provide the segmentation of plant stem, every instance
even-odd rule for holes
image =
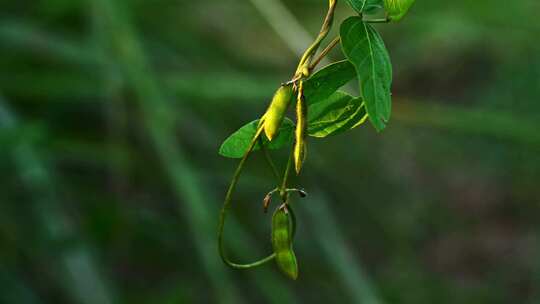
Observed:
[[[313,61],[309,67],[309,70],[313,70],[328,54],[340,41],[340,36],[336,37],[335,37],[327,47],[319,54],[317,58],[313,60]]]
[[[363,21],[367,23],[389,23],[390,21],[390,19],[386,18],[382,19],[378,19],[364,20]]]
[[[263,143],[262,137],[260,137],[261,150],[262,150],[266,161],[269,166],[270,166],[276,180],[279,184],[280,179],[280,175],[278,170],[274,163],[268,150],[264,144]]]
[[[330,30],[333,23],[335,8],[338,0],[329,0],[329,8],[326,16],[320,31],[317,37],[310,47],[306,50],[301,58],[296,71],[295,76],[303,72],[304,67],[309,67],[311,59],[314,54],[318,49],[321,43],[325,38],[328,34]],[[309,73],[309,69],[307,72]]]
[[[224,227],[227,211],[231,208],[232,196],[237,185],[242,171],[248,158],[259,138],[263,130],[263,124],[258,129],[247,150],[240,162],[234,174],[227,192],[223,206],[221,210],[218,229],[218,244],[220,256],[224,263],[233,268],[244,269],[252,268],[266,263],[275,258],[275,253],[272,254],[255,262],[246,264],[242,264],[231,262],[226,255],[223,241],[224,231]]]
[[[231,180],[230,186],[227,191],[223,206],[221,210],[218,228],[218,244],[220,256],[224,263],[233,268],[242,269],[252,268],[266,263],[275,258],[275,253],[270,255],[255,262],[247,264],[239,264],[230,261],[226,255],[223,241],[224,233],[224,228],[227,212],[231,207],[232,196],[237,185],[242,171],[247,160],[259,138],[263,130],[262,124],[258,129],[247,150],[240,162]],[[313,56],[317,51],[320,45],[328,34],[333,23],[335,8],[338,0],[329,0],[329,8],[319,34],[315,40],[303,54],[299,62],[294,78],[300,80],[304,77],[308,76],[310,72],[310,63]],[[294,153],[294,144],[285,170],[285,171],[279,192],[283,202],[287,201],[288,194],[286,190],[288,178],[292,165]],[[264,153],[267,161],[271,167],[276,177],[280,176],[268,153],[263,146]]]
[[[286,167],[281,186],[279,189],[280,195],[284,204],[287,200],[287,198],[288,194],[286,190],[287,188],[287,183],[290,172],[292,166],[294,154],[294,146],[293,144]]]

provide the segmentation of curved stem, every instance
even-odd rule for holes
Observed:
[[[328,11],[320,31],[317,37],[310,47],[305,51],[298,65],[295,75],[303,72],[304,67],[309,67],[310,61],[315,52],[317,51],[321,43],[327,36],[332,26],[333,22],[335,9],[337,2],[337,0],[329,0],[329,6]]]
[[[255,262],[244,264],[235,263],[229,260],[226,254],[223,241],[224,233],[224,228],[227,212],[230,209],[232,200],[232,196],[237,185],[242,171],[246,162],[262,132],[264,126],[260,126],[257,131],[246,152],[240,162],[234,174],[227,192],[222,209],[221,208],[218,230],[218,244],[220,256],[224,263],[233,268],[242,269],[246,269],[256,267],[264,264],[275,258],[275,253],[272,254]]]
[[[232,198],[235,189],[237,185],[245,164],[263,130],[263,125],[260,125],[246,152],[240,162],[234,174],[227,192],[220,214],[218,229],[218,244],[220,256],[224,263],[233,268],[244,269],[256,267],[264,264],[275,258],[275,253],[252,263],[244,264],[235,263],[229,260],[226,254],[223,241],[224,233],[224,226],[228,210],[231,208]],[[322,42],[328,34],[333,23],[335,8],[338,0],[329,0],[329,8],[318,36],[308,49],[304,53],[298,65],[295,75],[295,79],[301,80],[301,78],[308,76],[310,72],[310,63],[314,55]],[[291,152],[279,191],[283,202],[286,203],[288,195],[286,188],[288,178],[291,170],[294,153],[294,144]],[[277,170],[263,145],[263,150],[265,150],[265,156],[276,176],[279,177]]]
[[[266,146],[263,145],[263,141],[261,137],[260,141],[261,145],[261,150],[262,148],[264,156],[266,160],[266,161],[271,168],[272,171],[277,182],[279,183],[280,179],[280,177],[279,172],[272,159],[270,153],[266,147]]]
[[[289,158],[286,167],[286,168],[281,185],[279,189],[279,192],[283,202],[286,202],[288,194],[286,190],[287,188],[287,183],[290,172],[292,166],[294,153],[294,145],[292,146]]]
[[[228,261],[225,262],[227,265],[233,268],[240,269],[248,269],[260,266],[265,264],[271,261],[275,258],[276,254],[272,252],[272,254],[255,262],[246,264],[239,264]]]

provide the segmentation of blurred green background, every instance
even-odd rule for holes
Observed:
[[[229,133],[261,114],[278,84],[290,78],[299,54],[318,30],[327,5],[323,0],[229,0],[225,1],[147,0],[0,0],[0,271],[0,303],[363,303],[540,303],[540,101],[540,24],[538,20],[540,2],[495,0],[418,1],[401,24],[379,25],[394,64],[394,113],[388,129],[378,135],[370,125],[324,141],[312,139],[304,174],[292,182],[310,192],[309,199],[294,202],[299,223],[295,248],[300,264],[300,280],[290,282],[271,264],[252,271],[233,271],[223,266],[216,249],[216,233],[219,209],[236,161],[219,157],[216,150]],[[269,252],[269,215],[262,214],[261,199],[273,186],[273,177],[261,157],[254,157],[243,176],[226,231],[227,247],[236,260],[251,261]],[[341,1],[337,15],[337,23],[354,13]],[[277,153],[282,167],[286,152]],[[338,50],[331,54],[334,59],[343,58]]]

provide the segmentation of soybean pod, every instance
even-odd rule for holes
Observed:
[[[305,100],[303,93],[303,83],[301,82],[299,86],[296,108],[296,113],[297,121],[295,135],[294,157],[295,169],[297,174],[299,174],[302,168],[303,164],[305,160],[307,149],[306,143],[307,119],[307,108]]]
[[[271,235],[273,249],[275,254],[275,260],[280,270],[291,279],[296,280],[298,276],[298,264],[293,250],[292,241],[295,231],[295,221],[294,214],[287,204],[282,204],[275,212],[272,218],[272,237]]]
[[[264,125],[264,130],[267,137],[271,142],[275,136],[276,136],[283,121],[287,110],[291,101],[293,93],[293,89],[291,85],[283,85],[278,89],[274,95],[271,103],[262,120]]]

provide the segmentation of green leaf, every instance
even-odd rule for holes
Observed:
[[[382,6],[382,0],[347,0],[348,4],[359,14],[366,13],[371,14],[369,13],[373,13],[373,9],[377,7],[378,6]]]
[[[390,117],[391,109],[391,96],[390,89],[392,81],[392,71],[390,59],[382,38],[371,25],[364,23],[360,17],[350,17],[342,23],[340,30],[343,51],[345,55],[352,63],[355,67],[360,84],[361,94],[363,98],[369,118],[374,127],[379,131],[383,130]]]
[[[308,111],[308,135],[314,137],[323,138],[332,135],[336,135],[353,128],[361,124],[365,118],[366,113],[361,98],[355,98],[343,92],[339,91],[333,94],[323,101],[310,105]]]
[[[232,158],[242,158],[248,149],[251,142],[256,133],[259,122],[259,120],[255,120],[243,126],[225,140],[219,150],[219,154],[225,157]],[[279,130],[278,136],[271,142],[264,136],[262,136],[263,143],[268,149],[275,150],[283,147],[292,142],[294,126],[294,123],[286,117]],[[254,147],[253,152],[262,149],[259,141]]]
[[[344,60],[328,65],[311,76],[309,79],[304,82],[304,95],[308,106],[317,103],[326,99],[340,88],[351,80],[357,75],[354,67],[348,60]]]
[[[416,0],[384,0],[384,5],[388,14],[388,16],[392,21],[396,21],[396,22],[400,20],[405,16],[412,5],[415,1]]]
[[[380,10],[384,8],[383,1],[384,0],[368,0],[368,3],[367,3],[363,13],[366,14],[370,15],[378,13]]]

